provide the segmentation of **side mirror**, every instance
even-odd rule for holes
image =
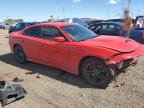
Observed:
[[[54,39],[55,41],[60,43],[65,41],[65,38],[61,36],[56,37]]]

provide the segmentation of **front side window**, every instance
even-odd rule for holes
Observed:
[[[41,38],[42,32],[42,27],[34,27],[30,28],[26,30],[25,31],[25,35],[31,36],[34,37]]]
[[[89,29],[94,30],[96,27],[96,25],[92,25],[94,26],[89,27]]]
[[[42,38],[52,40],[57,36],[62,36],[62,35],[59,30],[58,31],[55,27],[51,27],[45,26],[42,28]]]
[[[62,29],[72,40],[78,42],[76,41],[81,41],[96,37],[97,35],[95,33],[88,29],[79,25],[69,25],[67,26],[63,26],[61,27]]]
[[[101,29],[101,25],[98,25],[95,30],[96,30],[96,31]]]
[[[92,26],[88,29],[95,31],[96,31],[101,29],[101,25],[94,25]]]

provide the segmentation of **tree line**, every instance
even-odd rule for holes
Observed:
[[[25,21],[22,19],[7,19],[3,21],[5,22],[4,23],[8,25],[14,24],[15,23],[19,23]]]

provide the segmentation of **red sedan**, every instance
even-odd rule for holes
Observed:
[[[14,32],[10,33],[9,43],[12,52],[15,56],[18,62],[24,63],[28,60],[34,62],[47,65],[58,68],[77,75],[81,75],[87,82],[95,86],[100,87],[106,87],[109,83],[113,75],[133,62],[133,60],[139,56],[144,55],[144,48],[138,43],[133,40],[125,38],[120,37],[106,36],[99,36],[89,30],[85,28],[75,24],[61,23],[47,23],[43,24],[39,24],[28,27],[18,32]]]

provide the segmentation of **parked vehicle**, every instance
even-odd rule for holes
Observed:
[[[85,21],[83,19],[79,18],[66,18],[65,21],[70,23],[74,23],[78,24],[87,28],[88,26],[86,22],[85,24]]]
[[[136,17],[136,18],[133,28],[132,28],[130,37],[135,40],[141,43],[144,43],[144,16],[140,16]]]
[[[121,23],[113,22],[104,22],[96,24],[95,24],[89,27],[89,29],[95,32],[96,34],[101,35],[107,35],[118,36],[122,36],[123,34],[123,25]]]
[[[9,30],[10,25],[6,23],[3,23],[3,28]]]
[[[2,24],[4,23],[0,23],[0,29],[5,29],[4,25]]]
[[[9,31],[15,27],[18,23],[13,23],[13,24],[9,26]]]
[[[38,24],[38,22],[20,22],[22,23],[18,23],[10,26],[9,31],[9,33],[22,30],[23,29],[31,25]]]
[[[76,24],[66,23],[46,23],[40,24],[33,25],[22,30],[18,32],[14,32],[10,33],[9,43],[12,52],[16,58],[19,63],[25,63],[28,59],[28,61],[32,61],[38,63],[47,65],[61,69],[76,75],[80,75],[89,83],[95,86],[100,88],[107,87],[112,78],[113,73],[125,68],[134,62],[134,58],[136,58],[139,56],[144,55],[144,50],[143,46],[133,40],[121,37],[117,37],[113,38],[112,36],[98,36],[93,32],[84,27]]]
[[[101,35],[105,35],[120,36],[124,36],[123,33],[123,25],[122,23],[112,22],[101,22],[103,23],[96,24],[89,27],[89,29],[95,32],[96,34]],[[144,43],[144,22],[141,28],[137,28],[136,25],[136,23],[130,31],[130,38],[140,43]]]

